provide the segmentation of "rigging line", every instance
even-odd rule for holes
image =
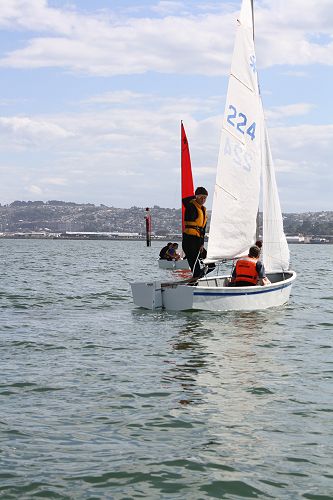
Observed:
[[[253,0],[251,0],[251,4],[252,20],[252,29],[253,41],[255,40],[254,25],[255,25],[254,20],[254,11]]]

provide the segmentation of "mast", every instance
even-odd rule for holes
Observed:
[[[251,0],[251,4],[252,20],[252,30],[253,44],[255,41],[254,22],[254,0]],[[259,205],[258,208],[256,222],[256,235],[255,233],[256,241],[260,240],[259,239]],[[258,87],[259,93],[260,95],[260,90],[259,83],[258,81]]]
[[[252,20],[253,36],[253,41],[255,40],[254,31],[254,7],[253,0],[251,0],[251,6],[252,16]]]

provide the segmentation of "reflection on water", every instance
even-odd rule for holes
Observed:
[[[192,274],[190,270],[173,270],[171,273],[172,279],[177,280],[184,280],[189,279],[192,275]]]
[[[198,388],[196,381],[199,374],[207,370],[207,363],[204,340],[211,334],[210,330],[203,326],[202,320],[191,317],[191,313],[182,315],[183,322],[181,326],[170,339],[170,343],[172,351],[175,355],[167,362],[168,370],[163,374],[162,383],[170,382],[170,381],[179,383],[179,391],[181,396],[179,402],[181,405],[200,404],[202,396]]]

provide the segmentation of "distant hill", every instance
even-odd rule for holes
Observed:
[[[49,230],[55,232],[73,231],[118,232],[138,233],[145,234],[145,207],[133,207],[126,209],[111,207],[105,205],[81,204],[52,200],[47,202],[39,201],[15,201],[8,205],[0,205],[0,232],[19,232]],[[305,236],[333,236],[333,211],[324,211],[322,212],[290,213],[283,214],[285,233],[293,235],[301,234]],[[181,210],[155,206],[150,209],[152,220],[152,229],[155,234],[161,236],[181,234]],[[261,226],[261,213],[258,221]]]

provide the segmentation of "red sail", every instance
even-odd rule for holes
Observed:
[[[190,196],[194,195],[194,190],[191,163],[189,148],[187,139],[184,127],[181,121],[181,195],[182,199]],[[185,209],[182,203],[182,228],[184,231],[184,215]]]

